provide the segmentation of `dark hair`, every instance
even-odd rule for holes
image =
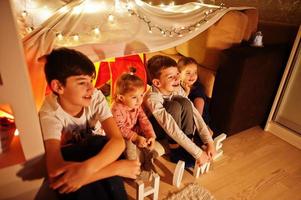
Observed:
[[[86,75],[90,76],[94,78],[96,73],[95,68],[93,63],[87,56],[80,52],[72,49],[64,48],[57,48],[59,49],[54,49],[50,54],[46,56],[46,61],[44,70],[46,78],[48,84],[50,84],[52,80],[58,80],[61,84],[65,85],[66,83],[66,79],[71,76],[82,75]]]
[[[159,78],[161,74],[161,71],[167,68],[172,67],[177,67],[177,63],[171,58],[167,56],[157,55],[148,60],[147,64],[148,78],[150,82],[154,79]]]
[[[115,94],[113,98],[116,98],[116,95],[119,94],[123,95],[124,94],[130,91],[134,91],[135,89],[144,87],[144,83],[142,79],[134,74],[136,71],[137,70],[133,67],[130,67],[130,72],[128,73],[122,74],[117,80],[115,84]]]
[[[178,60],[177,67],[178,65],[178,70],[181,72],[185,67],[186,66],[190,64],[196,64],[194,65],[198,66],[198,64],[194,58],[190,57],[182,57]]]

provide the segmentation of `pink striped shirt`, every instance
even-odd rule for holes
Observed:
[[[152,126],[141,106],[139,108],[135,109],[131,109],[127,106],[123,104],[118,102],[114,102],[111,109],[114,117],[116,121],[118,127],[119,127],[124,138],[130,140],[135,134],[141,135],[147,138],[154,137],[156,137]]]

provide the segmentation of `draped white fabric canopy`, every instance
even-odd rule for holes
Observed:
[[[36,102],[37,108],[40,107],[45,95],[46,82],[44,76],[44,55],[50,53],[52,49],[64,46],[65,47],[74,48],[84,53],[93,61],[98,61],[112,57],[118,57],[131,54],[152,52],[162,50],[176,46],[192,38],[208,28],[221,18],[224,14],[231,10],[241,10],[250,9],[249,7],[229,8],[199,3],[192,3],[176,6],[171,5],[161,6],[152,6],[139,0],[46,0],[12,0],[14,3],[14,10],[16,11],[20,33],[23,39],[23,46],[29,73]]]
[[[40,0],[35,0],[36,6],[18,4],[17,8],[22,15],[21,19],[23,27],[21,30],[31,30],[31,25],[35,29],[23,38],[23,42],[25,51],[30,54],[31,59],[36,59],[48,53],[54,48],[63,46],[74,48],[84,53],[94,61],[101,60],[105,58],[147,52],[152,52],[161,50],[176,46],[196,36],[216,22],[226,13],[231,10],[238,10],[249,9],[245,7],[228,8],[221,6],[217,6],[194,2],[176,6],[172,5],[158,6],[152,6],[140,0],[119,1],[105,0],[101,1],[97,0],[76,0],[70,1],[54,0],[50,1]],[[14,0],[18,2],[22,0]]]

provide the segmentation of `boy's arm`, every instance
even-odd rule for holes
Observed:
[[[83,185],[85,185],[96,181],[114,176],[121,176],[123,177],[135,179],[140,173],[140,162],[137,160],[117,160],[103,168],[99,170],[95,173],[90,176]],[[73,192],[80,188],[82,186],[80,185],[73,185],[63,180],[59,179],[54,181],[50,184],[51,188],[56,189],[61,193],[68,193]]]
[[[209,131],[208,127],[204,121],[202,117],[198,111],[195,107],[193,107],[194,121],[196,122],[196,126],[198,131],[197,131],[204,144],[208,145],[207,146],[206,150],[205,150],[210,159],[211,159],[215,156],[216,152],[213,141],[211,133]]]
[[[47,157],[50,169],[54,167],[55,171],[50,173],[50,177],[56,180],[50,185],[54,189],[59,189],[60,192],[64,193],[76,190],[87,183],[91,182],[91,178],[100,172],[105,167],[117,160],[117,159],[123,151],[125,147],[125,144],[120,132],[112,116],[101,123],[104,130],[108,136],[109,140],[98,154],[82,162],[66,162],[66,165],[59,166],[61,158],[57,158],[54,162],[58,164],[49,164],[54,161],[50,160],[54,156],[61,155],[57,147],[57,143],[51,141],[47,143],[47,149],[45,149],[51,153]],[[97,180],[100,178],[105,176],[103,173]],[[111,173],[106,176],[112,176],[112,173]]]
[[[50,178],[54,176],[53,175],[56,171],[58,169],[65,165],[66,163],[63,158],[61,152],[61,148],[60,141],[56,139],[49,139],[44,142],[45,147],[46,163],[47,171]]]
[[[149,120],[142,108],[143,107],[140,107],[138,113],[138,119],[139,125],[141,129],[142,130],[145,137],[148,138],[156,138],[155,132],[154,131],[152,125]]]
[[[196,126],[198,131],[197,131],[204,144],[211,143],[213,143],[213,140],[208,128],[201,115],[197,109],[193,106],[193,115]]]
[[[145,103],[147,107],[152,113],[160,125],[170,137],[174,140],[188,152],[196,159],[200,157],[202,153],[202,151],[200,147],[199,147],[194,143],[193,143],[191,139],[187,137],[185,133],[180,129],[176,122],[173,118],[166,110],[163,105],[164,99],[159,95],[155,93],[151,93],[146,96]]]
[[[124,150],[125,148],[125,143],[122,136],[120,131],[116,124],[116,123],[113,117],[110,117],[101,122],[102,127],[104,130],[109,140],[108,141],[99,153],[95,156],[83,162],[85,163],[89,166],[90,166],[92,171],[95,172],[101,169],[119,158],[119,157]]]

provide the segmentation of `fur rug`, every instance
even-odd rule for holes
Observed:
[[[213,196],[208,190],[201,186],[197,183],[190,183],[180,190],[180,191],[170,194],[169,197],[168,197],[163,200],[216,200]]]

